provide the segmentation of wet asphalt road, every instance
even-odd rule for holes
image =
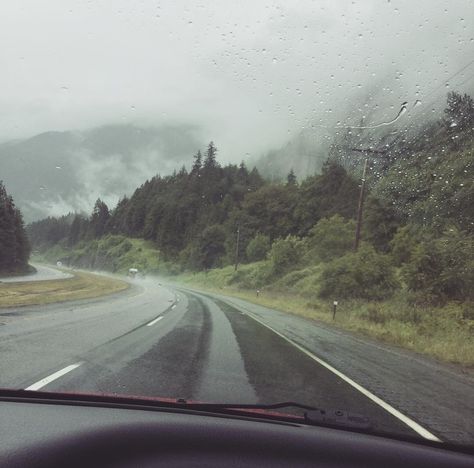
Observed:
[[[250,304],[244,301],[162,286],[155,281],[149,280],[140,283],[124,294],[103,300],[0,311],[0,387],[28,388],[33,385],[47,391],[73,391],[181,398],[204,402],[269,403],[293,401],[328,409],[341,409],[368,416],[376,430],[415,435],[413,429],[338,376],[259,322],[257,318],[330,364],[441,439],[473,444],[474,439],[473,416],[473,381],[452,369],[408,353],[357,338],[314,322]]]
[[[33,264],[36,270],[36,272],[27,275],[17,276],[1,277],[0,282],[7,283],[11,283],[31,281],[40,281],[60,279],[64,279],[72,277],[72,274],[65,272],[43,265]]]

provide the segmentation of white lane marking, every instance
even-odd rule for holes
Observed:
[[[176,309],[176,304],[175,304],[171,307],[172,311],[175,307]]]
[[[247,315],[279,336],[283,339],[297,348],[309,357],[332,372],[381,407],[404,423],[413,430],[426,439],[434,441],[441,442],[440,439],[417,423],[363,387],[350,378],[295,342],[254,316],[255,315],[247,311]]]
[[[25,390],[38,390],[47,385],[55,380],[77,368],[83,364],[81,361],[77,363],[73,364],[66,367],[42,379],[26,388]]]
[[[158,317],[147,324],[146,326],[151,326],[158,322],[159,321],[164,317],[162,316],[160,316]]]

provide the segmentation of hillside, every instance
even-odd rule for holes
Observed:
[[[100,127],[78,132],[47,132],[25,140],[17,140],[0,144],[1,177],[7,185],[28,222],[48,216],[61,215],[68,212],[88,212],[93,205],[96,198],[100,196],[110,204],[116,204],[120,197],[130,194],[151,173],[170,173],[182,164],[200,143],[192,127],[141,127],[123,124]]]

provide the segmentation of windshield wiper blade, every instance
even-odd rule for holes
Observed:
[[[21,389],[0,389],[0,399],[27,400],[34,400],[38,402],[49,402],[53,399],[56,403],[69,404],[107,404],[123,406],[130,405],[151,408],[203,412],[277,420],[319,426],[341,428],[346,428],[350,430],[370,431],[372,427],[368,418],[364,416],[339,410],[326,410],[312,406],[290,401],[271,404],[212,403],[197,402],[178,399],[161,400],[118,395],[75,393],[64,393],[33,391],[29,391]],[[292,408],[305,410],[303,414],[281,413],[274,411],[285,408]]]
[[[209,403],[193,402],[189,402],[183,399],[178,399],[176,402],[184,405],[188,408],[199,409],[246,409],[271,410],[291,407],[308,410],[310,411],[314,410],[318,410],[318,408],[296,402],[289,401],[287,402],[281,402],[273,404],[251,404],[229,403]]]
[[[303,419],[306,424],[322,425],[332,427],[344,427],[353,429],[370,430],[373,426],[368,418],[362,415],[337,409],[331,410],[327,410],[291,401],[272,404],[233,404],[221,403],[217,404],[211,403],[189,403],[184,400],[177,400],[177,402],[190,409],[205,411],[227,411],[239,413],[243,413],[247,410],[256,410],[269,411],[287,408],[294,408],[306,410],[303,415]],[[293,418],[298,417],[297,415],[286,413],[278,416]],[[269,416],[277,416],[270,412]]]

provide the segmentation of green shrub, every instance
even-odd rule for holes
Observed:
[[[325,266],[321,275],[321,285],[319,293],[320,297],[326,298],[330,297],[335,299],[344,298],[358,298],[380,300],[389,297],[395,291],[398,286],[389,256],[377,253],[373,247],[364,243],[357,252],[352,252],[332,261]]]
[[[271,263],[272,272],[276,275],[280,275],[296,267],[301,260],[303,253],[303,244],[301,240],[294,236],[289,235],[284,239],[277,239],[272,245],[269,255],[269,259]]]
[[[120,244],[126,239],[124,236],[120,235],[108,235],[101,240],[101,244],[102,248],[108,250],[119,245]]]
[[[354,220],[345,220],[341,215],[335,215],[330,218],[321,219],[311,230],[308,242],[309,251],[307,259],[311,261],[328,261],[341,256],[348,252],[351,248],[354,242],[355,224]]]
[[[424,240],[414,248],[409,261],[402,267],[402,276],[409,290],[415,293],[415,302],[442,303],[448,300],[465,300],[474,298],[474,241],[472,236],[468,236],[464,233],[455,229],[450,229],[441,238]]]
[[[120,257],[124,255],[132,249],[133,247],[132,243],[129,240],[125,239],[113,249],[113,252],[114,256]]]
[[[246,249],[247,259],[251,262],[259,261],[265,259],[271,247],[270,240],[269,236],[258,233],[249,243]]]
[[[212,225],[204,229],[196,239],[189,251],[189,255],[188,264],[193,268],[199,270],[205,270],[217,267],[222,266],[222,259],[225,253],[225,240],[226,236],[224,228],[219,225]]]
[[[399,266],[410,261],[411,256],[416,247],[421,240],[421,236],[415,230],[414,226],[405,226],[399,228],[396,233],[391,242],[390,241],[391,254],[395,265]]]

